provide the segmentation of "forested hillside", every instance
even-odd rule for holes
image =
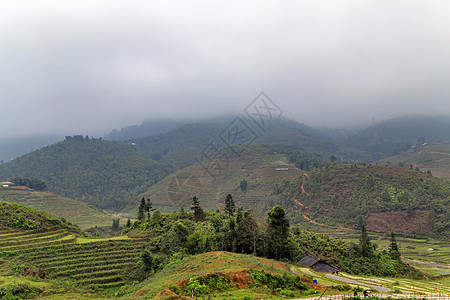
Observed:
[[[439,238],[448,237],[450,227],[449,220],[450,189],[448,183],[422,172],[394,166],[384,166],[346,163],[348,164],[331,164],[309,172],[303,176],[294,180],[286,180],[275,190],[280,202],[288,208],[297,221],[311,220],[315,222],[330,225],[342,225],[357,228],[364,224],[371,230],[381,232],[388,232],[392,231],[407,234],[431,235]]]
[[[137,195],[145,191],[153,184],[157,182],[173,170],[168,166],[157,162],[128,145],[78,136],[73,137],[66,137],[65,141],[35,151],[4,164],[0,165],[0,178],[7,181],[14,176],[33,177],[43,180],[47,185],[49,190],[57,194],[80,200],[100,208],[121,209],[128,205],[133,205],[130,201],[137,199]]]
[[[135,138],[138,138],[150,136],[166,132],[174,129],[183,125],[187,123],[187,122],[171,120],[147,120],[138,125],[134,125],[128,126],[119,130],[115,129],[110,132],[103,137],[107,140],[118,141],[123,141]]]
[[[440,144],[429,144],[412,148],[396,156],[391,156],[378,161],[379,164],[396,165],[406,167],[411,167],[427,172],[431,172],[435,176],[439,178],[450,180],[450,143],[444,143]]]
[[[344,145],[372,153],[380,159],[387,156],[395,155],[407,150],[413,146],[420,146],[424,143],[437,143],[450,142],[450,116],[435,117],[427,116],[406,116],[388,120],[362,130],[359,134],[354,135],[343,141]]]
[[[216,121],[202,122],[185,125],[165,133],[136,139],[130,139],[125,143],[132,143],[136,144],[136,149],[148,155],[153,159],[168,162],[179,168],[195,164],[201,155],[201,153],[211,142],[217,149],[228,146],[220,137],[225,131],[230,129],[229,125],[232,124],[233,118],[220,118]],[[317,154],[324,160],[328,160],[332,154],[336,157],[338,161],[371,161],[375,158],[371,154],[363,151],[342,146],[328,140],[323,136],[311,128],[303,124],[287,119],[280,118],[272,120],[266,124],[265,131],[262,131],[255,126],[252,120],[242,117],[241,120],[251,128],[251,132],[246,137],[255,138],[252,144],[284,144],[299,147],[309,152]],[[238,143],[238,140],[229,143],[234,144]]]

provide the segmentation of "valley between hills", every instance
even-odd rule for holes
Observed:
[[[352,298],[355,290],[361,295],[364,290],[371,290],[373,299],[385,297],[405,297],[428,298],[432,294],[448,295],[450,291],[449,182],[450,166],[447,159],[450,147],[446,136],[414,136],[404,131],[411,119],[401,118],[381,125],[376,125],[344,140],[334,132],[323,133],[289,120],[278,120],[252,144],[221,147],[206,150],[226,123],[179,124],[168,131],[147,136],[131,137],[132,128],[124,131],[125,136],[116,141],[84,136],[69,136],[63,141],[36,150],[0,165],[0,267],[0,299],[185,299],[193,297],[219,297],[229,299],[270,299],[319,297],[317,293]],[[304,256],[312,256],[340,271],[332,276],[298,264]]]

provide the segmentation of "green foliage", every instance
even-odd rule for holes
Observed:
[[[389,254],[393,260],[394,259],[399,260],[400,258],[400,254],[397,243],[395,237],[394,233],[392,231],[391,233],[389,250]]]
[[[343,271],[353,274],[372,275],[383,277],[388,276],[396,277],[397,276],[406,276],[412,278],[423,278],[423,274],[400,260],[392,259],[387,251],[375,251],[372,243],[371,256],[363,255],[361,250],[360,245],[345,242],[342,240],[323,234],[315,234],[307,230],[294,227],[292,230],[293,238],[306,253],[320,258]]]
[[[56,217],[47,213],[18,204],[9,202],[4,202],[0,201],[0,224],[3,224],[9,227],[13,227],[27,230],[44,231],[52,229],[62,228],[80,235],[85,235],[77,226],[72,224],[64,219]]]
[[[154,258],[151,252],[147,249],[145,249],[141,254],[141,260],[143,264],[144,268],[145,271],[149,271],[153,270],[154,266]]]
[[[233,216],[233,215],[235,211],[236,210],[235,205],[233,198],[231,194],[229,194],[226,196],[225,203],[225,214],[226,212],[229,216],[229,217]]]
[[[195,195],[192,200],[191,209],[192,210],[194,211],[194,216],[196,221],[201,221],[204,219],[205,215],[205,214],[202,207],[201,207],[198,199]]]
[[[398,276],[421,277],[419,272],[400,260],[393,259],[387,251],[377,251],[373,243],[368,242],[371,255],[363,255],[359,245],[345,242],[342,240],[325,235],[321,235],[296,227],[290,229],[288,220],[282,208],[275,206],[270,212],[266,226],[258,225],[253,215],[248,211],[243,214],[241,221],[237,223],[234,217],[229,218],[227,214],[210,212],[206,214],[203,222],[194,222],[195,218],[193,212],[185,215],[180,212],[169,214],[161,215],[161,221],[152,225],[147,222],[133,226],[128,233],[131,236],[147,236],[149,248],[149,252],[163,254],[167,257],[164,263],[168,263],[173,255],[197,254],[212,251],[227,251],[241,253],[252,253],[259,256],[289,260],[295,262],[309,254],[319,257],[342,270],[349,273],[382,276]]]
[[[42,180],[33,177],[29,178],[28,178],[16,176],[10,179],[10,181],[20,186],[26,186],[32,189],[39,191],[43,191],[47,189],[47,184]]]
[[[281,206],[277,205],[271,209],[268,213],[268,217],[267,221],[268,225],[267,230],[267,235],[269,247],[269,256],[278,259],[282,257],[286,250],[286,247],[289,234],[289,221],[286,217],[286,214],[284,210]]]
[[[181,291],[182,292],[179,286],[174,284],[175,285],[171,285],[169,288],[171,291],[178,295],[181,295]]]
[[[254,283],[258,286],[266,286],[274,290],[280,288],[280,289],[299,290],[308,290],[308,285],[302,281],[300,276],[288,273],[284,273],[283,275],[275,274],[268,273],[264,271],[253,270],[249,272],[249,273],[252,278]]]
[[[245,177],[240,183],[240,188],[242,192],[245,192],[247,189],[248,184],[246,180],[245,181]]]
[[[295,296],[294,292],[290,290],[282,290],[281,289],[280,294],[286,297],[294,298]]]
[[[0,174],[6,179],[17,175],[23,178],[38,178],[47,184],[49,190],[57,194],[86,202],[100,208],[106,208],[118,210],[130,205],[130,199],[136,199],[151,186],[173,171],[172,167],[167,164],[156,162],[144,154],[138,151],[129,145],[95,139],[86,139],[81,136],[67,137],[65,141],[37,150],[6,163],[0,165]]]
[[[114,218],[112,221],[112,227],[110,227],[114,230],[118,230],[119,229],[120,219],[121,218]]]
[[[186,294],[189,295],[193,294],[192,293],[192,290],[194,290],[194,296],[199,296],[208,294],[210,292],[208,288],[205,284],[200,283],[200,281],[199,280],[195,278],[191,278],[188,282],[184,289]]]
[[[371,243],[366,229],[364,225],[363,224],[361,231],[361,236],[359,242],[359,248],[362,256],[367,257],[371,257],[373,253],[373,248]]]
[[[8,300],[12,300],[29,299],[37,297],[41,292],[42,294],[42,290],[36,287],[21,283],[12,283],[4,287],[0,287],[0,299]]]
[[[140,222],[141,221],[144,219],[145,215],[145,211],[146,205],[145,199],[146,198],[142,197],[140,204],[138,208],[137,218]]]

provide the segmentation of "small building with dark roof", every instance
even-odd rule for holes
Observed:
[[[313,256],[307,255],[309,256],[306,256],[297,263],[302,266],[309,267],[315,271],[317,272],[328,273],[335,273],[337,274],[340,270],[340,269],[331,265],[320,259]]]

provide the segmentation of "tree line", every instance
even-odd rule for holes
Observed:
[[[226,251],[254,255],[284,261],[297,262],[306,255],[314,255],[349,273],[383,276],[397,276],[403,274],[418,276],[419,272],[401,261],[394,234],[392,234],[391,247],[385,250],[377,249],[376,245],[371,242],[364,227],[358,244],[348,243],[341,240],[324,235],[318,235],[299,227],[291,227],[285,211],[281,206],[277,205],[267,212],[267,218],[262,222],[258,221],[251,210],[246,211],[241,207],[237,208],[230,193],[226,198],[223,212],[217,211],[204,212],[197,197],[192,197],[191,212],[181,211],[169,214],[162,214],[157,210],[151,211],[152,207],[150,199],[142,199],[137,221],[123,232],[133,236],[146,236],[149,240],[141,262],[145,267],[146,272],[155,272],[159,270],[173,258],[188,255],[192,255],[212,251]]]

